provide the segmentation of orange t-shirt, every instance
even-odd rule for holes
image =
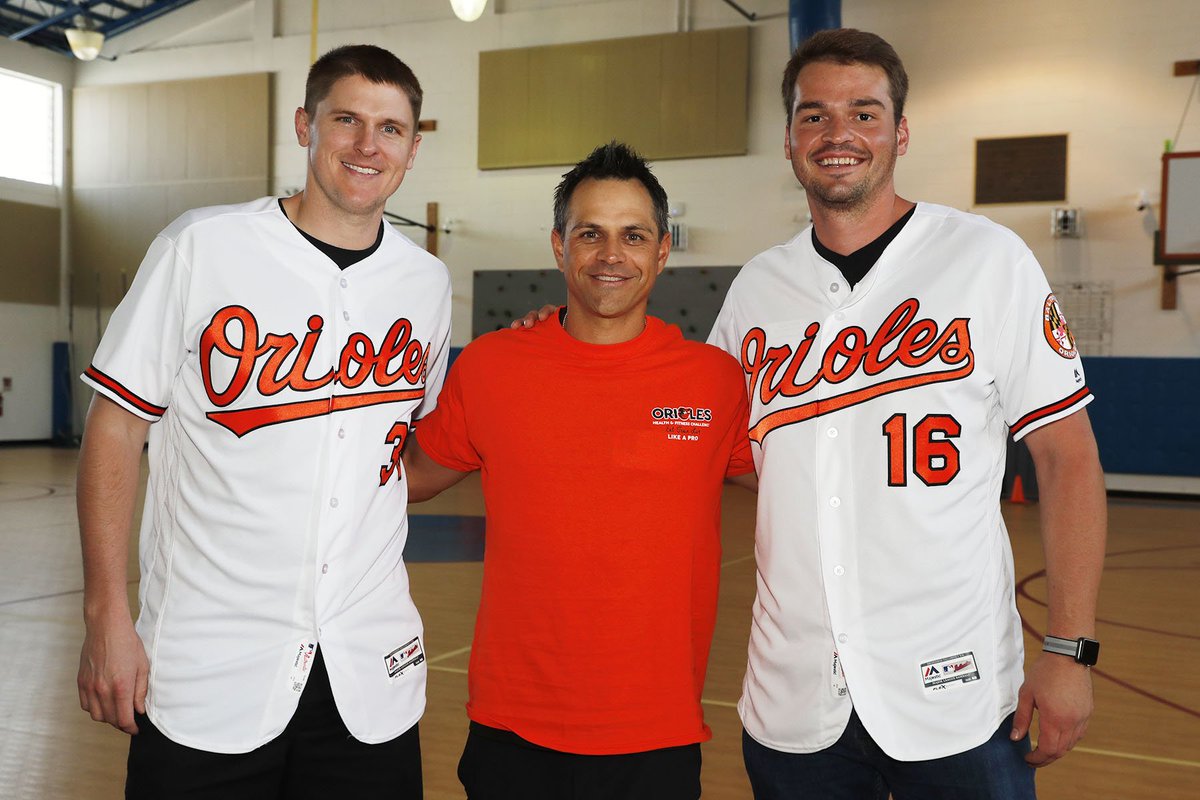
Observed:
[[[553,319],[526,331],[502,330],[483,336],[465,348],[448,375],[435,411],[418,423],[417,438],[428,456],[458,472],[481,469],[487,517],[483,588],[469,663],[469,718],[558,751],[585,754],[630,753],[703,741],[711,737],[699,706],[716,614],[720,550],[720,500],[724,476],[752,472],[744,378],[736,360],[713,346],[684,340],[677,328],[650,317],[645,330],[631,342],[593,346],[574,339]]]

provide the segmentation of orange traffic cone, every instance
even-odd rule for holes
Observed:
[[[1013,503],[1024,504],[1028,502],[1023,489],[1022,479],[1019,475],[1015,475],[1009,500]]]

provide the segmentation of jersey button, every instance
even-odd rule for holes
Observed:
[[[329,569],[329,565],[327,563],[322,565],[321,569],[321,573],[323,574],[327,574]]]
[[[337,508],[339,504],[339,499],[335,497],[331,498],[329,503],[332,508]]]
[[[338,438],[340,439],[344,439],[346,435],[345,429],[344,428],[340,428],[337,433]]]
[[[838,292],[840,288],[840,283],[835,282],[830,285],[830,292]]]
[[[343,311],[343,317],[345,321],[349,321],[350,317],[350,315],[348,311]]]
[[[842,312],[836,312],[834,316],[836,320],[841,321],[845,319],[845,314]]]
[[[827,430],[826,434],[828,438],[832,439],[836,438],[839,434],[838,429],[834,427],[832,427]]]
[[[839,634],[837,638],[839,642],[845,644],[848,640],[848,635],[844,634]]]
[[[348,287],[348,282],[345,278],[341,278],[339,282],[340,286],[344,288]]]
[[[835,575],[840,577],[845,574],[845,569],[842,565],[838,565],[834,567],[833,571]]]
[[[840,507],[841,501],[839,497],[834,496],[829,499],[829,505],[834,508]]]

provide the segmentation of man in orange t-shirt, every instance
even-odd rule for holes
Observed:
[[[670,253],[666,194],[640,156],[613,142],[597,149],[565,175],[555,192],[554,254],[568,286],[568,302],[555,321],[524,331],[502,330],[481,337],[464,350],[449,374],[435,411],[423,419],[404,456],[411,500],[420,502],[480,468],[487,511],[487,538],[482,595],[470,661],[468,714],[473,722],[458,772],[471,799],[601,797],[693,800],[700,796],[700,743],[711,737],[699,706],[717,607],[721,489],[726,476],[753,485],[744,380],[738,362],[717,348],[683,339],[679,329],[645,314],[648,296]]]

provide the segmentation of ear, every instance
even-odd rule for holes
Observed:
[[[303,107],[298,107],[295,112],[294,119],[294,125],[297,138],[299,145],[303,147],[308,147],[311,142],[308,116]]]
[[[422,140],[422,136],[419,133],[415,135],[413,142],[413,146],[408,159],[406,167],[406,170],[411,170],[420,144]]]
[[[657,262],[657,270],[656,274],[661,274],[668,259],[672,243],[672,237],[669,229],[659,243],[658,257]]]
[[[558,270],[565,272],[564,267],[564,243],[562,237],[556,229],[552,229],[551,234],[551,242]]]
[[[897,127],[897,155],[905,155],[909,141],[909,132],[907,126],[907,120],[902,116]]]
[[[784,149],[785,153],[785,159],[791,162],[792,156],[790,138],[790,123],[785,125]]]

